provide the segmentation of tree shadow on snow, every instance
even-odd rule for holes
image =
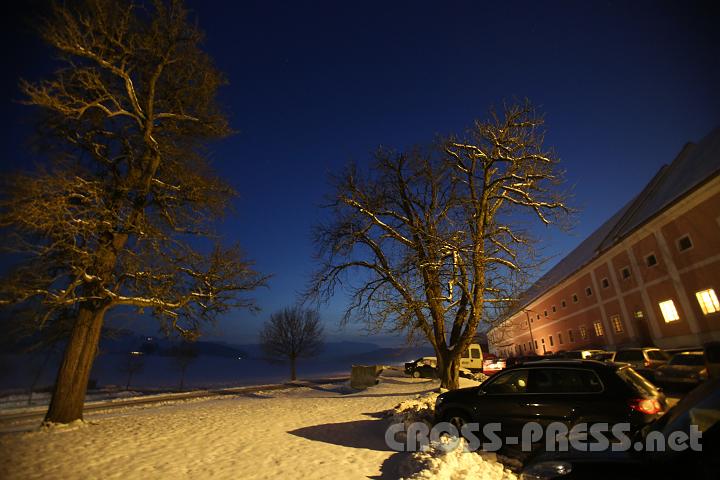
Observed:
[[[380,420],[358,420],[356,421],[324,424],[300,428],[289,432],[290,434],[307,439],[341,446],[379,451],[392,451],[385,443],[385,432],[388,426],[387,422]]]

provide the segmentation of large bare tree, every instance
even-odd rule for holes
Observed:
[[[346,287],[352,297],[344,320],[357,318],[368,322],[373,329],[390,328],[424,336],[436,350],[443,388],[458,388],[459,357],[472,341],[482,322],[491,322],[516,301],[520,289],[538,259],[527,228],[534,222],[549,224],[564,217],[567,210],[558,187],[561,177],[556,156],[544,146],[543,119],[528,101],[509,106],[500,114],[491,111],[487,121],[478,121],[465,137],[441,140],[429,148],[398,152],[380,149],[367,172],[353,166],[335,180],[335,194],[330,204],[331,220],[315,229],[322,266],[314,277],[309,293],[311,297],[327,299],[340,287]]]
[[[323,344],[323,328],[317,311],[295,307],[284,309],[273,314],[260,331],[260,337],[262,348],[270,358],[280,357],[289,359],[291,368],[291,380],[296,380],[296,363],[298,358],[310,357],[319,353]]]
[[[61,66],[46,80],[20,83],[27,104],[35,107],[41,117],[36,142],[46,159],[38,169],[6,178],[0,198],[0,225],[4,230],[5,246],[13,251],[17,267],[0,285],[0,304],[32,311],[38,328],[62,327],[69,335],[46,421],[69,422],[81,418],[85,392],[106,313],[116,307],[134,308],[153,315],[167,332],[176,331],[190,339],[197,337],[201,324],[232,308],[253,306],[240,294],[264,283],[236,247],[223,247],[213,231],[234,196],[233,190],[213,173],[204,152],[208,142],[231,134],[227,121],[216,100],[216,91],[226,81],[201,48],[202,35],[179,1],[144,3],[91,0],[57,4],[39,30],[60,58]]]

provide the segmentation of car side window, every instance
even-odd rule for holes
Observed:
[[[528,386],[528,370],[516,370],[500,374],[490,383],[482,387],[484,392],[488,394],[507,394],[526,393]]]
[[[603,387],[601,381],[593,371],[589,370],[562,368],[553,369],[549,368],[545,369],[531,369],[528,390],[529,393],[596,393],[602,391]]]
[[[552,371],[553,384],[553,388],[556,392],[563,393],[596,393],[602,391],[603,388],[601,382],[595,373],[589,370],[569,369],[558,369]]]

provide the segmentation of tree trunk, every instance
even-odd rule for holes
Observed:
[[[291,368],[291,379],[292,381],[296,380],[296,358],[295,356],[291,356],[290,358]]]
[[[71,333],[58,373],[50,405],[45,418],[45,422],[66,423],[83,418],[83,405],[92,366],[95,360],[106,308],[98,308],[91,305],[82,305],[79,310],[78,316]]]
[[[454,390],[459,388],[459,370],[460,364],[458,359],[451,360],[449,354],[443,358],[443,356],[438,354],[438,366],[441,382],[441,387],[450,390]]]

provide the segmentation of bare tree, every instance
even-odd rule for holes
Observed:
[[[194,344],[191,342],[184,341],[178,346],[173,348],[171,353],[172,353],[175,366],[180,373],[180,379],[179,390],[182,391],[185,385],[185,378],[187,370],[192,363],[196,360],[198,354]]]
[[[129,390],[133,376],[143,371],[145,365],[143,353],[138,351],[132,351],[127,354],[125,361],[120,366],[121,373],[127,373],[126,390]]]
[[[363,173],[354,165],[335,180],[336,192],[330,203],[331,221],[317,227],[315,236],[322,266],[314,277],[308,294],[310,298],[328,300],[339,286],[347,288],[352,296],[344,320],[361,319],[377,330],[387,328],[425,337],[435,349],[443,388],[458,388],[459,356],[469,345],[482,322],[491,322],[517,300],[518,294],[537,258],[527,227],[534,221],[549,224],[564,217],[568,210],[557,187],[562,178],[554,154],[544,148],[543,119],[527,101],[506,108],[500,116],[492,110],[487,121],[478,121],[464,138],[449,138],[427,148],[398,153],[384,149],[379,150],[369,171]]]
[[[318,313],[313,310],[303,309],[299,307],[293,307],[274,313],[266,323],[260,333],[261,344],[265,353],[271,357],[281,357],[286,358],[290,361],[291,369],[291,379],[296,381],[296,362],[298,358],[310,357],[319,353],[322,347],[323,330]]]
[[[213,231],[234,196],[234,191],[211,171],[205,152],[208,142],[232,133],[214,97],[225,80],[199,46],[203,36],[178,0],[138,4],[108,0],[88,0],[56,4],[40,31],[64,64],[48,80],[20,83],[28,103],[41,114],[40,137],[35,141],[48,160],[35,171],[6,178],[0,198],[0,226],[5,247],[12,250],[20,264],[0,285],[0,305],[33,310],[35,326],[43,329],[64,320],[70,333],[46,421],[66,423],[81,418],[84,396],[106,313],[117,306],[150,311],[166,332],[177,331],[189,339],[198,336],[200,325],[233,307],[253,307],[252,301],[237,296],[265,283],[235,247],[222,247]]]

